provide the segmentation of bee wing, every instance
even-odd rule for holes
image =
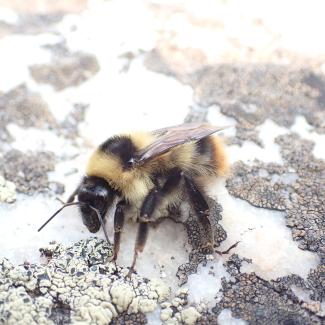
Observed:
[[[205,123],[190,123],[165,128],[152,131],[152,134],[157,137],[155,141],[148,146],[137,153],[134,159],[134,163],[138,164],[142,164],[164,153],[177,146],[188,142],[195,141],[199,140],[208,136],[212,134],[224,130],[230,126],[222,127],[218,127]]]

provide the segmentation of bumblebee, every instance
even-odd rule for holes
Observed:
[[[138,254],[143,251],[147,239],[150,223],[155,221],[171,207],[179,204],[185,200],[190,203],[199,220],[205,228],[209,228],[212,232],[209,220],[209,207],[205,198],[205,184],[213,178],[228,174],[229,166],[221,138],[213,134],[226,128],[216,127],[208,124],[190,123],[165,128],[149,132],[136,132],[114,136],[108,139],[100,145],[90,157],[86,170],[86,174],[79,185],[69,198],[66,204],[59,210],[41,227],[39,231],[64,208],[69,205],[78,204],[83,222],[90,232],[95,233],[102,227],[108,240],[104,225],[105,215],[118,197],[114,215],[114,252],[113,261],[117,259],[120,246],[121,234],[126,216],[134,219],[139,224],[132,263],[129,274],[133,272]],[[73,203],[77,195],[78,201]]]

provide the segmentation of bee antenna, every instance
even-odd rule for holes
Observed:
[[[79,205],[82,203],[78,202],[74,202],[70,203],[67,203],[65,204],[50,217],[38,230],[39,233],[51,220],[65,208],[69,206],[75,205]]]
[[[50,217],[38,230],[39,233],[49,222],[65,208],[69,206],[76,205],[85,205],[89,207],[96,212],[97,215],[103,229],[105,237],[108,243],[110,243],[110,241],[107,234],[103,219],[98,209],[95,208],[90,205],[87,204],[82,202],[74,202],[70,203],[66,203]]]
[[[64,205],[65,203],[63,200],[58,197],[55,198],[55,199],[60,202],[60,203]]]

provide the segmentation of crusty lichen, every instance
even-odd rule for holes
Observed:
[[[277,210],[282,211],[286,209],[286,200],[289,195],[289,188],[285,181],[285,178],[292,174],[282,166],[274,163],[266,164],[255,160],[252,166],[246,164],[241,161],[234,164],[232,169],[233,173],[231,177],[227,181],[227,187],[230,194],[245,200],[257,207]]]
[[[0,162],[0,171],[6,179],[14,183],[18,192],[22,192],[27,194],[31,194],[35,192],[48,191],[49,185],[47,172],[54,170],[55,164],[55,155],[51,152],[30,152],[26,153],[13,149],[4,154]]]
[[[204,304],[194,305],[188,305],[189,301],[188,302],[189,289],[183,287],[177,290],[173,299],[160,304],[161,309],[160,318],[166,325],[189,324],[195,324],[197,320],[201,317],[201,313],[207,312],[207,308]]]
[[[194,306],[188,306],[188,290],[182,287],[170,302],[170,288],[160,279],[145,279],[136,274],[132,274],[131,278],[126,278],[129,269],[117,266],[110,261],[112,256],[112,246],[103,240],[94,238],[86,240],[82,240],[69,247],[65,247],[59,244],[52,243],[40,250],[49,262],[45,265],[26,264],[15,267],[4,257],[0,261],[0,322],[8,324],[28,323],[32,324],[41,323],[47,324],[70,323],[77,324],[86,323],[107,324],[118,319],[125,320],[129,324],[145,324],[147,319],[144,315],[153,312],[159,304],[161,308],[161,319],[167,322],[193,324],[199,316],[199,309]]]
[[[222,287],[223,297],[213,310],[218,315],[223,309],[227,308],[231,309],[233,317],[246,319],[251,324],[284,324],[288,323],[301,324],[321,324],[321,318],[301,305],[298,298],[294,295],[290,288],[287,287],[284,282],[278,281],[268,281],[264,280],[253,273],[248,274],[244,273],[240,273],[234,277],[233,281],[222,280]]]
[[[1,96],[0,97],[0,113],[1,111],[0,125],[3,129],[7,123],[14,123],[24,127],[36,127],[40,128],[55,127],[56,121],[54,117],[49,109],[47,104],[39,94],[31,91],[25,84],[21,84]]]
[[[311,125],[315,127],[318,132],[325,133],[324,91],[325,79],[321,73],[312,69],[297,67],[293,65],[271,64],[242,64],[238,63],[228,64],[227,63],[211,65],[202,64],[189,74],[187,70],[179,70],[181,63],[170,62],[170,49],[167,42],[161,44],[147,55],[146,63],[149,68],[169,75],[173,75],[188,84],[192,86],[196,102],[203,107],[208,107],[215,104],[219,105],[222,113],[227,116],[233,118],[237,121],[236,136],[232,138],[232,143],[241,144],[247,140],[255,142],[258,146],[262,146],[256,127],[264,123],[266,119],[271,119],[278,124],[285,127],[293,126],[296,116],[303,115]],[[184,60],[190,60],[190,67],[194,64],[191,59],[191,51],[179,49]],[[205,110],[201,114],[204,119]],[[175,51],[174,44],[171,48]]]
[[[321,248],[325,247],[325,221],[324,217],[325,213],[325,161],[315,158],[312,152],[314,145],[311,141],[302,139],[296,134],[292,134],[287,136],[280,136],[275,140],[280,146],[281,154],[289,166],[295,169],[299,177],[295,183],[291,185],[292,193],[289,198],[287,209],[287,223],[289,227],[293,229],[293,236],[295,240],[299,241],[299,247],[303,249],[307,249],[314,252],[320,252]]]
[[[166,286],[164,282],[160,279],[155,279],[155,278],[151,280],[149,284],[151,290],[155,292],[156,292],[157,296],[158,302],[161,303],[167,300],[171,294],[170,289],[168,286]]]
[[[181,313],[181,318],[184,323],[188,325],[193,325],[201,316],[201,314],[193,307],[189,307],[187,308],[182,310]]]
[[[16,198],[16,187],[14,183],[9,181],[6,181],[0,174],[0,202],[11,203],[15,202]]]
[[[311,270],[306,281],[296,275],[269,282],[259,278],[253,274],[243,274],[234,270],[233,274],[237,280],[235,284],[224,282],[223,287],[224,298],[217,308],[230,308],[236,317],[241,317],[252,323],[264,322],[268,320],[269,323],[292,321],[299,324],[320,323],[323,316],[320,305],[325,296],[324,286],[325,272],[324,246],[325,230],[324,216],[325,210],[325,162],[314,157],[312,153],[313,143],[300,138],[297,134],[290,134],[275,138],[280,147],[280,151],[285,163],[284,165],[267,164],[255,161],[252,167],[240,162],[234,166],[233,175],[227,182],[227,186],[230,193],[247,201],[256,206],[284,211],[287,224],[292,230],[292,237],[299,242],[299,247],[318,253],[321,259],[321,263],[315,270]],[[309,301],[298,302],[298,298],[289,290],[292,284],[302,288],[310,292]],[[248,282],[255,288],[254,299],[249,299]],[[264,295],[269,297],[268,301],[256,297],[256,291],[259,295],[263,290],[270,291]],[[255,303],[262,304],[260,315],[256,315]],[[242,300],[237,291],[245,290],[246,300]],[[267,310],[271,310],[276,306],[277,311],[270,314]],[[231,301],[237,302],[231,307]]]
[[[99,63],[94,55],[81,52],[72,53],[66,48],[65,44],[61,43],[46,47],[51,50],[53,57],[51,64],[42,64],[34,65],[29,67],[32,76],[37,82],[41,83],[50,84],[58,91],[62,90],[68,87],[78,86],[96,74],[99,70]]]
[[[121,312],[125,311],[131,303],[132,301],[135,297],[135,293],[131,285],[126,283],[114,283],[110,291],[113,303],[117,306],[118,311]]]
[[[310,82],[312,78],[322,85],[325,84],[323,76],[307,69],[301,69],[289,66],[273,65],[258,65],[237,64],[232,65],[223,64],[203,69],[197,74],[197,78],[192,80],[195,93],[200,103],[206,106],[217,103],[221,106],[221,111],[226,115],[235,118],[243,129],[247,131],[254,128],[264,122],[267,118],[271,118],[278,124],[287,127],[294,123],[295,116],[300,115],[304,115],[309,123],[317,127],[323,126],[319,114],[321,110],[321,104],[318,99],[323,95],[318,87],[314,86],[317,82]],[[250,138],[245,137],[247,141]],[[240,74],[240,78],[236,77]]]
[[[192,248],[192,250],[189,255],[189,262],[179,266],[177,273],[180,285],[182,285],[186,283],[190,274],[196,273],[197,269],[200,264],[206,264],[208,256],[213,253],[212,247],[207,246],[207,242],[214,242],[214,247],[218,247],[222,241],[226,240],[226,232],[219,223],[222,218],[222,207],[214,200],[208,197],[207,199],[210,209],[210,214],[209,216],[211,225],[212,237],[211,239],[211,233],[209,233],[209,229],[204,229],[197,216],[193,214],[189,208],[186,213],[182,213],[183,219],[183,223],[186,229],[188,237],[188,241]],[[187,217],[183,216],[187,215]]]
[[[290,134],[283,136],[276,137],[276,141],[280,146],[280,151],[286,165],[267,164],[257,161],[251,167],[241,162],[234,165],[233,171],[233,175],[227,182],[227,187],[230,193],[235,196],[245,200],[255,206],[277,210],[285,211],[287,226],[292,229],[293,238],[299,242],[299,247],[308,250],[319,253],[320,248],[325,247],[325,223],[323,217],[325,213],[325,162],[314,157],[312,153],[313,143],[310,141],[302,139],[296,134]]]

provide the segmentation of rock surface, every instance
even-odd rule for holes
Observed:
[[[7,324],[86,324],[321,324],[325,322],[325,51],[323,44],[323,1],[301,1],[292,12],[292,4],[252,0],[241,4],[235,1],[127,1],[77,0],[68,2],[43,0],[31,2],[0,0],[0,47],[3,58],[0,63],[0,273],[0,323]],[[227,177],[207,186],[216,253],[204,247],[209,237],[186,202],[151,229],[146,248],[139,258],[136,272],[129,280],[125,277],[132,258],[136,229],[134,224],[128,222],[122,237],[121,253],[116,265],[111,262],[112,246],[104,241],[102,231],[94,238],[86,231],[76,210],[67,208],[39,234],[36,230],[57,207],[55,199],[58,194],[65,200],[81,180],[90,151],[109,136],[132,129],[153,129],[185,122],[195,121],[234,126],[220,135],[226,139],[233,172]],[[112,239],[112,212],[107,217],[107,229]]]

